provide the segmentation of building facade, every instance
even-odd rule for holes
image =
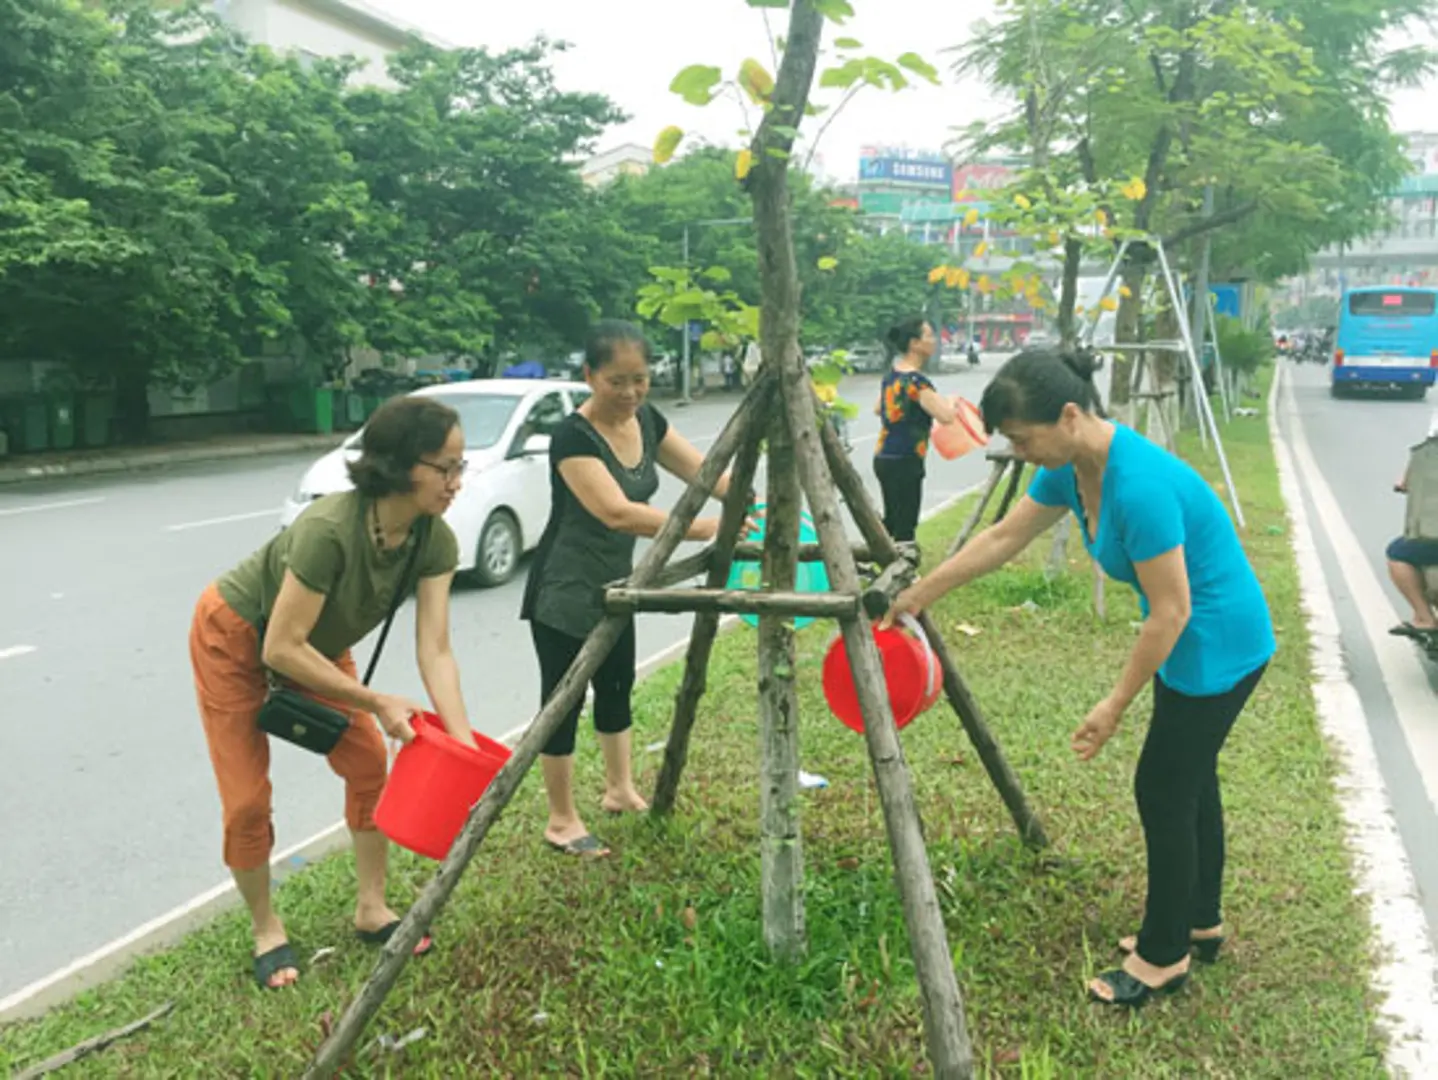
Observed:
[[[364,66],[352,76],[354,84],[394,88],[386,67],[388,57],[415,37],[443,48],[445,43],[358,0],[214,0],[214,10],[254,44],[263,44],[280,53],[294,53],[304,60],[352,56],[362,61]]]
[[[623,176],[643,176],[653,165],[653,150],[637,144],[624,144],[595,155],[580,166],[580,174],[585,183],[594,187],[604,186]]]

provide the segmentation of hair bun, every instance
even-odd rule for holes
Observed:
[[[1091,381],[1095,373],[1101,365],[1099,357],[1091,348],[1081,348],[1073,351],[1067,351],[1060,354],[1060,359],[1067,368],[1080,378],[1086,381]]]

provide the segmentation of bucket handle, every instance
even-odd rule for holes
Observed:
[[[938,666],[937,657],[924,632],[920,623],[912,614],[904,613],[899,616],[899,621],[916,636],[923,646],[926,654],[926,682],[925,699],[931,697],[935,691],[934,680],[934,671]]]

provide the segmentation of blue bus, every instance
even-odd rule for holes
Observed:
[[[1341,397],[1350,389],[1366,388],[1396,390],[1416,399],[1423,398],[1438,376],[1438,288],[1368,287],[1348,289],[1342,297],[1331,375],[1332,396]]]

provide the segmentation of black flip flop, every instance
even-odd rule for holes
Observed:
[[[290,944],[286,942],[260,955],[253,958],[254,977],[262,989],[271,990],[285,989],[294,984],[273,984],[269,981],[279,972],[289,968],[299,972],[298,960]]]
[[[1098,975],[1096,980],[1108,986],[1113,992],[1112,999],[1104,998],[1089,987],[1088,994],[1091,1001],[1102,1005],[1136,1008],[1142,1006],[1153,996],[1174,994],[1188,981],[1188,972],[1175,976],[1160,986],[1151,987],[1122,969],[1115,969]]]
[[[570,856],[594,859],[608,857],[611,853],[611,849],[597,838],[590,834],[586,834],[573,840],[560,844],[545,838],[546,844],[554,851]]]
[[[386,945],[402,921],[397,919],[376,930],[369,931],[356,929],[355,934],[360,941],[369,945],[381,946]],[[427,954],[435,947],[433,940],[429,935],[425,935],[413,949],[412,955],[418,958]]]
[[[1406,621],[1389,629],[1389,633],[1394,636],[1398,636],[1408,638],[1426,646],[1431,645],[1438,637],[1438,628],[1419,628]]]

